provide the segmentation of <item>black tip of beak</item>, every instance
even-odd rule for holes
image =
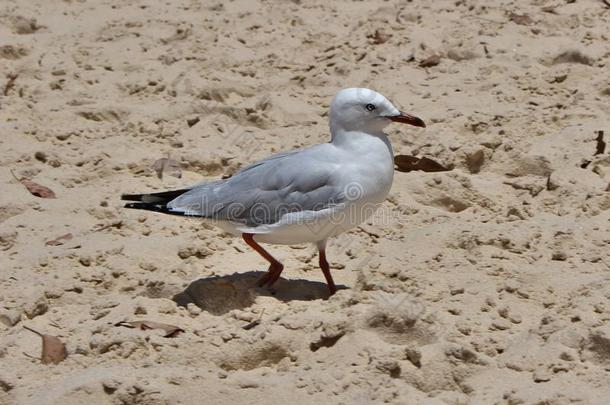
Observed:
[[[417,117],[414,117],[414,119],[412,123],[412,125],[419,127],[425,128],[426,126],[425,122],[421,119]]]
[[[412,115],[405,113],[400,112],[402,113],[401,114],[396,116],[392,116],[388,117],[392,121],[411,125],[419,127],[425,128],[426,126],[425,122],[421,119]]]

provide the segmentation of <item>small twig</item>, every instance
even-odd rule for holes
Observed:
[[[259,317],[259,318],[243,326],[242,329],[247,330],[249,330],[257,326],[261,323],[262,317],[264,313],[264,307]]]
[[[609,8],[610,8],[610,0],[602,0],[603,3]]]
[[[22,352],[24,356],[25,355],[27,357],[28,357],[32,359],[38,360],[40,359],[36,357],[29,354],[25,352]]]
[[[7,96],[9,92],[14,86],[16,80],[18,76],[19,75],[15,73],[13,74],[9,74],[7,75],[8,79],[7,83],[6,83],[3,91],[3,95],[6,96]]]
[[[43,334],[25,325],[23,325],[23,328],[36,334],[42,337],[43,335]]]
[[[14,179],[21,183],[22,179],[20,179],[17,177],[12,169],[10,169],[10,172]]]

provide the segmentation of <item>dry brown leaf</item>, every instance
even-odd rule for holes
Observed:
[[[433,54],[419,63],[419,66],[424,68],[428,67],[432,67],[437,65],[440,63],[441,59],[440,55],[436,54]]]
[[[156,173],[160,180],[163,176],[166,173],[171,176],[178,178],[181,178],[182,175],[181,170],[181,166],[179,162],[170,158],[161,158],[154,162],[151,167]]]
[[[28,191],[33,195],[42,198],[56,198],[55,193],[50,189],[37,183],[25,178],[18,178],[11,169],[11,173],[15,179],[25,186]]]
[[[141,330],[162,329],[165,333],[164,337],[175,337],[179,333],[185,331],[181,328],[173,325],[152,321],[142,320],[144,321],[122,321],[115,324],[115,326],[121,326],[131,328],[137,328]]]
[[[50,240],[45,242],[45,245],[50,246],[57,246],[62,245],[67,241],[71,240],[74,236],[70,233],[68,233],[55,238],[57,239]]]
[[[56,198],[55,194],[52,190],[47,187],[43,186],[28,179],[21,179],[20,181],[32,195],[42,198]]]
[[[26,326],[24,326],[25,329],[30,331],[38,335],[42,338],[42,347],[41,362],[44,364],[57,364],[66,359],[68,354],[67,351],[66,346],[58,337],[41,333],[37,331]]]
[[[451,170],[443,166],[439,163],[429,158],[425,157],[419,158],[414,156],[406,155],[398,155],[394,157],[394,162],[397,167],[397,170],[407,172],[418,170],[429,172],[435,172],[448,171]]]
[[[519,25],[525,25],[525,26],[529,25],[533,23],[533,20],[526,14],[522,14],[522,15],[511,12],[509,15],[509,20]]]

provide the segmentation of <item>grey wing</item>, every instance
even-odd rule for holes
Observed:
[[[332,158],[328,143],[308,149],[275,155],[267,159],[244,168],[229,179],[199,185],[168,203],[167,207],[172,211],[189,215],[238,222],[253,226],[277,222],[282,215],[292,212],[320,210],[345,201],[345,196],[340,181],[336,160]]]

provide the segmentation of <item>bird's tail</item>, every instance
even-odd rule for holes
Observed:
[[[183,213],[171,211],[166,207],[168,203],[179,196],[190,190],[191,189],[182,189],[176,190],[155,193],[143,194],[125,194],[121,195],[121,200],[134,201],[130,203],[125,204],[124,208],[135,209],[139,209],[175,215],[183,215]]]
[[[166,204],[181,195],[190,190],[191,189],[181,189],[179,190],[174,190],[156,193],[142,194],[124,194],[121,196],[121,200],[134,201],[157,204]]]

